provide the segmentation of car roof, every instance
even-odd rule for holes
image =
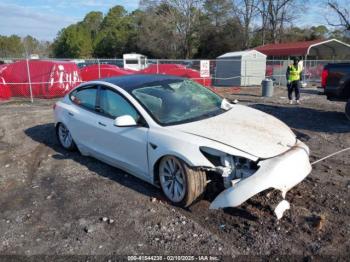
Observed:
[[[120,87],[129,92],[133,91],[135,89],[148,84],[156,82],[165,81],[183,80],[186,78],[181,77],[168,75],[158,74],[132,74],[134,75],[130,75],[115,77],[99,79],[102,81],[107,82]]]

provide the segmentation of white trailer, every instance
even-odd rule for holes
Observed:
[[[127,69],[137,71],[144,69],[148,67],[147,57],[141,54],[132,53],[130,54],[124,54],[123,57],[124,69]]]

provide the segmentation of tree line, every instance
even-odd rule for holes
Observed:
[[[33,37],[29,35],[23,38],[16,35],[4,36],[0,35],[0,58],[21,58],[26,57],[32,54],[37,54],[41,57],[50,57],[53,53],[51,47],[52,43],[45,41],[40,41]]]
[[[141,0],[138,9],[132,12],[127,12],[122,6],[118,5],[111,8],[105,16],[102,12],[91,12],[86,15],[83,20],[60,30],[52,44],[41,42],[29,36],[23,39],[16,36],[0,37],[0,56],[16,56],[21,49],[28,53],[43,53],[49,56],[61,58],[88,58],[92,57],[119,58],[125,53],[138,52],[153,58],[165,58],[172,59],[187,58],[214,58],[221,54],[226,52],[246,49],[269,43],[273,43],[334,38],[349,42],[350,38],[346,37],[344,32],[349,29],[349,22],[346,18],[349,11],[345,7],[341,7],[335,0],[325,2],[339,19],[339,24],[327,21],[329,25],[336,26],[337,30],[330,30],[325,26],[296,26],[303,18],[304,7],[307,0]]]

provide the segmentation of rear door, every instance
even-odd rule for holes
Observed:
[[[98,124],[94,135],[100,156],[105,161],[111,164],[122,168],[138,176],[147,177],[148,173],[147,143],[148,139],[148,127],[142,117],[132,104],[121,94],[115,90],[108,87],[101,86],[99,90],[99,98],[97,107],[99,112],[96,121]],[[124,115],[129,115],[133,117],[139,126],[125,127],[114,126],[115,118]]]
[[[73,104],[67,110],[68,127],[76,144],[85,151],[88,150],[90,153],[96,150],[97,147],[94,133],[97,126],[96,118],[97,114],[96,109],[97,94],[98,86],[95,85],[91,86],[85,86],[77,89],[71,93],[69,97]]]

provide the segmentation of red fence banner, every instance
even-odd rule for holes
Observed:
[[[34,97],[47,98],[62,97],[68,92],[76,86],[81,83],[80,71],[76,64],[72,62],[52,60],[29,60],[28,62],[25,60],[21,60],[7,65],[0,70],[0,77],[3,77],[10,88],[11,94],[12,96],[27,97],[33,96]]]
[[[6,83],[5,79],[2,77],[0,77],[0,100],[8,100],[11,96],[10,88],[9,87]]]
[[[132,74],[134,73],[128,70],[125,70],[115,65],[105,64],[93,64],[95,65],[91,65],[81,68],[80,70],[80,74],[83,81],[87,81],[96,80],[101,78],[105,78]]]

